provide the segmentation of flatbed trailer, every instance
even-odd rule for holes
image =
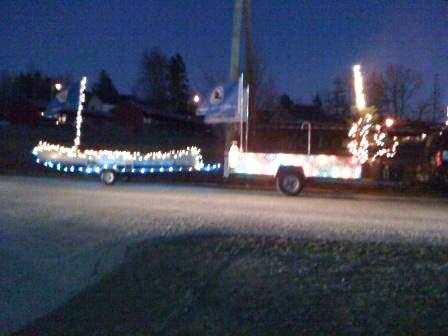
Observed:
[[[237,147],[233,147],[225,157],[224,168],[224,177],[255,177],[259,176],[271,178],[275,183],[278,190],[284,194],[291,196],[298,195],[301,191],[307,179],[311,178],[334,179],[361,179],[361,163],[354,156],[341,156],[320,154],[316,155],[279,153],[267,153],[245,152],[239,151]]]
[[[224,163],[204,164],[200,149],[196,147],[189,147],[185,149],[166,152],[161,151],[148,153],[102,150],[81,150],[75,147],[67,147],[41,142],[32,150],[35,157],[35,162],[48,168],[67,173],[74,173],[90,175],[98,175],[103,183],[107,185],[112,185],[121,177],[132,175],[165,174],[223,171],[223,178],[240,178],[261,176],[271,178],[278,188],[283,194],[292,196],[299,194],[308,178],[345,179],[359,179],[361,175],[361,165],[357,159],[351,156],[293,154],[281,153],[258,153],[241,151],[234,144],[224,156]]]

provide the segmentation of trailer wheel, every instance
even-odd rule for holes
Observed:
[[[109,185],[111,185],[115,183],[116,181],[117,175],[115,171],[111,170],[103,170],[101,173],[101,180],[104,184]]]
[[[282,193],[289,196],[294,196],[298,195],[301,191],[303,187],[304,183],[304,179],[302,175],[294,172],[286,172],[276,177],[276,185],[278,190]]]

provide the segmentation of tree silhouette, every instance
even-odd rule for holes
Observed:
[[[137,84],[136,92],[137,96],[145,102],[157,108],[165,108],[168,101],[167,90],[168,85],[167,60],[165,55],[157,48],[153,48],[150,53],[145,52],[143,56],[141,70],[141,75]]]
[[[115,104],[118,103],[119,94],[112,81],[110,77],[105,70],[101,70],[99,74],[98,80],[95,84],[93,88],[92,92],[100,98],[102,102]]]
[[[187,75],[186,66],[181,55],[177,53],[172,57],[170,58],[168,66],[168,95],[171,108],[176,112],[187,112],[187,105],[189,97],[189,92],[188,79]]]

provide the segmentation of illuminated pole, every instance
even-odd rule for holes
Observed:
[[[445,126],[448,126],[448,104],[447,106],[446,117]]]
[[[87,82],[87,77],[83,77],[80,83],[79,100],[76,118],[76,136],[74,140],[74,147],[79,147],[81,143],[81,127],[83,119],[82,120],[82,115],[83,105],[85,101],[85,93]]]
[[[354,84],[356,103],[356,107],[358,111],[359,112],[363,111],[366,107],[366,103],[364,94],[363,77],[362,79],[361,69],[360,65],[356,65],[353,67],[354,77]]]

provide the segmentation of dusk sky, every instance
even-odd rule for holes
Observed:
[[[13,73],[29,70],[31,66],[51,75],[70,73],[74,79],[84,74],[94,81],[100,69],[104,68],[111,76],[118,89],[123,93],[130,93],[137,77],[143,52],[157,46],[168,56],[178,52],[184,57],[192,90],[205,88],[205,75],[228,78],[229,70],[233,7],[233,0],[128,0],[88,1],[2,0],[0,4],[0,69]],[[356,0],[322,1],[252,0],[252,21],[256,52],[260,54],[275,82],[278,93],[286,93],[296,100],[308,103],[316,92],[330,87],[336,75],[349,71],[353,63],[361,63],[366,71],[374,69],[382,72],[387,64],[398,63],[423,72],[427,92],[431,86],[433,75],[439,73],[444,105],[448,103],[448,2],[443,0],[378,1]]]

